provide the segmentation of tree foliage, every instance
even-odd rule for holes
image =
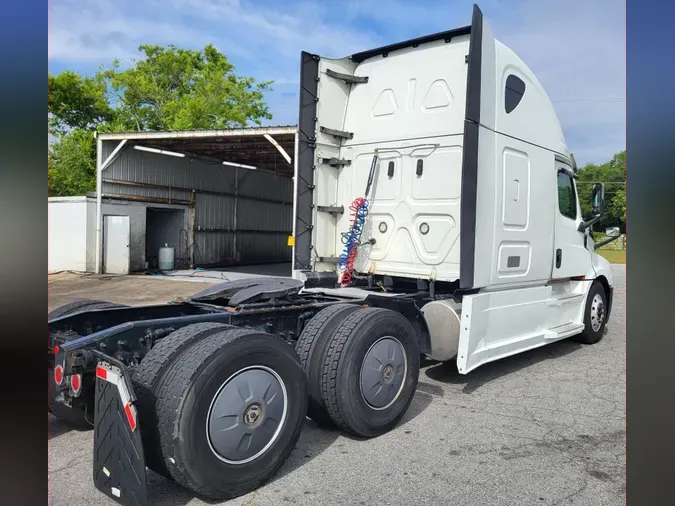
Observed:
[[[61,196],[84,195],[88,192],[96,189],[96,144],[92,132],[84,129],[74,129],[62,135],[59,141],[51,145],[48,160],[48,184],[50,196]]]
[[[79,195],[95,189],[95,152],[94,131],[142,131],[219,129],[261,124],[263,120],[272,118],[264,99],[264,92],[270,89],[271,82],[256,82],[253,78],[239,76],[226,56],[210,44],[200,51],[146,44],[138,48],[144,56],[123,70],[116,59],[109,68],[100,67],[93,77],[83,76],[69,70],[55,75],[49,74],[48,112],[50,130],[57,140],[49,148],[49,195]]]
[[[72,71],[65,71],[57,75],[48,74],[48,106],[50,131],[54,135],[61,135],[72,129],[92,129],[99,125],[109,122],[113,119],[114,113],[107,99],[105,80],[102,75],[98,74],[92,78],[80,75]]]
[[[595,231],[604,231],[606,227],[619,226],[622,233],[625,233],[626,219],[626,198],[625,185],[626,163],[626,151],[624,150],[614,155],[613,159],[600,165],[590,163],[579,170],[579,177],[577,181],[577,185],[583,218],[591,218],[591,195],[594,182],[603,182],[605,187],[605,215],[594,226]]]
[[[244,127],[251,123],[260,124],[262,119],[272,119],[262,95],[269,88],[270,82],[257,83],[251,78],[238,76],[234,72],[234,66],[212,45],[207,45],[203,51],[187,50],[172,46],[143,45],[139,48],[146,56],[127,69],[119,70],[119,62],[114,62],[112,68],[102,72],[108,84],[108,93],[117,113],[113,129],[158,131],[163,130],[208,129]]]

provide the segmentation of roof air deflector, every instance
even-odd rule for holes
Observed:
[[[390,52],[403,49],[409,47],[413,47],[438,40],[444,40],[448,43],[454,37],[471,34],[471,26],[465,26],[459,28],[442,32],[397,43],[366,51],[353,54],[350,58],[354,63],[360,63],[369,58],[380,55],[387,56]]]

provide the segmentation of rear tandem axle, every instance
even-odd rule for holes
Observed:
[[[405,413],[415,392],[421,353],[428,352],[429,337],[419,308],[429,292],[389,297],[365,291],[360,299],[300,291],[302,284],[294,280],[266,278],[226,283],[197,294],[188,300],[164,305],[129,307],[98,301],[80,301],[55,310],[49,317],[50,346],[49,355],[50,412],[74,425],[94,428],[94,481],[97,488],[121,504],[143,504],[146,500],[145,467],[149,468],[205,497],[224,499],[244,494],[260,486],[276,472],[294,448],[307,415],[324,426],[334,426],[361,437],[373,437],[392,429]]]

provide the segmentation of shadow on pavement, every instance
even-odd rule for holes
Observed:
[[[75,429],[69,425],[65,422],[60,420],[55,416],[48,412],[48,441],[64,434],[71,431],[88,432],[88,430],[81,430]]]
[[[519,371],[545,360],[554,360],[579,350],[583,346],[568,339],[564,339],[547,345],[484,365],[466,375],[459,374],[455,360],[441,363],[429,367],[421,373],[431,379],[442,383],[463,385],[462,393],[470,394],[488,382]]]
[[[428,406],[433,402],[433,397],[437,394],[430,393],[426,387],[435,387],[435,385],[426,384],[418,383],[418,388],[407,411],[397,426],[400,426],[412,420],[424,412]]]
[[[289,457],[280,469],[267,483],[269,485],[306,464],[330,447],[338,437],[345,434],[338,430],[321,428],[312,420],[306,419],[299,441]],[[148,506],[184,506],[196,498],[208,504],[220,504],[226,501],[211,500],[197,495],[152,471],[147,470]]]
[[[329,428],[320,426],[311,419],[307,418],[304,425],[300,438],[295,448],[287,460],[277,473],[274,475],[268,483],[272,483],[301,467],[309,462],[329,448],[339,437],[344,435],[343,431],[333,428]]]

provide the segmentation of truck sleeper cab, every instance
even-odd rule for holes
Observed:
[[[352,224],[354,203],[363,198],[369,176],[373,179],[350,284],[357,287],[387,280],[393,292],[407,282],[431,289],[436,298],[422,307],[429,326],[432,357],[443,361],[456,357],[459,373],[466,373],[487,362],[582,332],[586,297],[595,281],[605,289],[605,307],[610,303],[612,278],[609,263],[594,253],[590,227],[584,222],[575,189],[576,163],[566,144],[555,110],[537,78],[515,53],[495,39],[479,8],[474,7],[473,25],[334,60],[303,52],[302,64],[294,246],[294,276],[310,285],[336,283],[344,273],[339,259],[345,248],[344,239]],[[604,188],[597,184],[595,216],[603,212]],[[377,161],[374,176],[368,170],[376,155]]]
[[[225,500],[254,490],[276,473],[297,443],[305,417],[361,437],[375,437],[394,428],[406,412],[416,390],[421,354],[442,361],[455,359],[461,375],[497,359],[569,337],[591,345],[601,339],[613,303],[610,264],[596,254],[590,229],[604,211],[604,188],[598,183],[593,189],[593,216],[582,218],[575,185],[576,167],[550,101],[531,71],[515,54],[494,38],[477,5],[469,26],[336,59],[302,52],[299,122],[295,161],[295,195],[292,278],[255,278],[220,284],[179,302],[156,306],[128,307],[97,301],[79,301],[55,310],[49,317],[49,410],[57,416],[76,425],[94,427],[93,477],[96,488],[121,504],[145,504],[147,467],[205,497]]]

